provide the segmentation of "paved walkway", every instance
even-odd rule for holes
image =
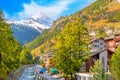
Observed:
[[[39,73],[42,68],[40,65],[36,65],[35,68],[37,74],[41,77],[48,80],[62,80],[62,78],[58,76],[49,74],[46,72],[42,73],[44,74]]]

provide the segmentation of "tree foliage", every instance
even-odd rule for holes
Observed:
[[[120,80],[120,60],[119,62],[120,58],[120,46],[119,46],[113,55],[111,59],[110,68],[112,74],[114,78],[114,80]]]
[[[2,17],[2,13],[0,10],[0,53],[1,57],[0,62],[0,76],[4,76],[4,75],[12,70],[14,70],[19,67],[19,60],[20,46],[18,42],[13,36],[12,34],[14,33],[12,32],[10,26],[9,25],[5,23],[4,19]]]
[[[75,20],[67,23],[65,27],[61,33],[58,37],[56,46],[56,50],[54,55],[56,58],[55,62],[56,66],[61,72],[65,73],[65,75],[73,74],[77,71],[79,71],[82,64],[87,58],[87,56],[89,52],[88,46],[89,38],[87,29],[78,18],[75,18]]]
[[[109,80],[108,77],[109,79],[108,74],[105,74],[104,69],[102,64],[101,66],[101,63],[98,59],[96,62],[95,60],[95,65],[92,67],[90,67],[90,72],[93,73],[93,77],[92,80]]]
[[[103,38],[107,36],[107,35],[103,27],[99,28],[98,29],[97,34],[98,32],[98,38]]]
[[[114,17],[116,21],[120,21],[120,12],[116,12],[115,16]]]
[[[24,46],[20,54],[20,60],[21,64],[29,64],[33,62],[32,55],[31,53],[30,55],[30,51]]]
[[[111,22],[119,22],[120,20],[120,11],[116,11],[116,12],[113,13],[115,14],[109,14],[108,21]]]

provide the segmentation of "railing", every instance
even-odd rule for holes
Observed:
[[[65,78],[60,78],[62,77],[56,78],[51,77],[53,76],[49,77],[46,77],[41,75],[37,73],[35,76],[35,80],[65,80]]]
[[[45,77],[38,74],[38,72],[35,76],[35,80],[51,80],[46,78]]]
[[[35,80],[65,80],[64,77],[59,77],[61,76],[54,77],[54,76],[49,74],[45,72],[42,74],[38,73],[40,72],[40,69],[41,67],[35,67]],[[38,69],[36,68],[40,68]]]
[[[76,73],[77,77],[77,80],[92,80],[94,73]],[[106,74],[110,75],[109,76],[108,80],[113,80],[111,73],[104,73]]]

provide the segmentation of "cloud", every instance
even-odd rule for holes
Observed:
[[[61,16],[59,15],[63,13],[61,12],[65,12],[63,11],[68,10],[68,5],[72,3],[73,3],[74,0],[58,0],[58,1],[53,3],[46,6],[40,5],[38,4],[33,1],[32,0],[30,4],[23,4],[24,9],[20,12],[18,14],[19,18],[22,19],[26,19],[31,17],[35,17],[33,18],[38,17],[47,17],[53,20],[57,18],[59,16]]]
[[[120,2],[120,0],[116,0],[119,2]]]
[[[3,13],[4,15],[3,14],[4,18],[8,19],[7,18],[9,17],[8,13],[4,11]]]

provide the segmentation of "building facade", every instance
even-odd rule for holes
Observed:
[[[100,60],[102,64],[100,64],[104,66],[104,70],[107,71],[107,56],[108,58],[107,54],[108,56],[107,49],[107,48],[105,40],[103,38],[99,38],[99,39],[92,40],[90,43],[91,53],[90,59],[87,61],[86,62],[86,71],[89,72],[90,67],[93,66],[96,60]]]
[[[77,75],[77,80],[92,80],[92,77],[94,74],[89,73],[89,70],[91,66],[93,66],[96,60],[100,60],[103,66],[104,66],[104,70],[105,72],[109,72],[109,68],[110,60],[112,56],[116,50],[117,48],[120,44],[120,35],[115,35],[108,37],[103,39],[103,38],[96,39],[91,41],[90,43],[91,55],[89,59],[89,60],[86,61],[86,72],[82,73],[77,73],[78,77]],[[113,80],[111,76],[110,76],[109,80]]]

